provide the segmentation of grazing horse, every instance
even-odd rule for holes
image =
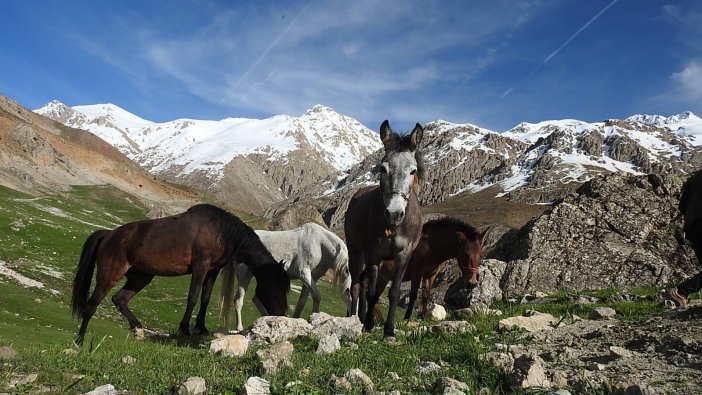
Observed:
[[[294,311],[293,317],[299,318],[309,295],[313,295],[313,312],[319,312],[321,295],[316,285],[317,280],[325,274],[329,269],[333,270],[336,283],[340,287],[343,299],[350,311],[351,305],[351,297],[350,292],[351,280],[348,267],[348,254],[347,247],[341,239],[330,231],[315,223],[307,223],[295,229],[284,231],[269,231],[257,230],[256,233],[268,250],[272,253],[276,260],[285,262],[284,267],[290,277],[300,279],[303,285],[298,302]],[[237,330],[243,330],[241,311],[246,291],[252,275],[251,269],[243,265],[232,266],[228,265],[223,270],[222,293],[222,312],[226,322],[228,322],[234,278],[235,273],[238,285],[235,303]],[[254,300],[255,305],[260,306],[258,302]],[[266,314],[264,309],[261,313]]]
[[[251,228],[234,215],[212,205],[203,204],[192,207],[184,213],[159,219],[138,221],[123,225],[113,230],[99,230],[91,234],[84,244],[73,284],[72,301],[73,315],[83,319],[75,343],[82,344],[88,323],[101,301],[122,277],[128,278],[125,284],[111,299],[123,316],[127,319],[132,330],[143,327],[127,306],[134,296],[152,281],[154,276],[175,276],[192,274],[185,313],[179,325],[178,335],[189,335],[189,322],[198,296],[202,290],[200,309],[197,315],[195,328],[201,333],[206,333],[205,316],[214,283],[221,268],[234,261],[246,264],[252,271],[257,280],[256,294],[269,313],[275,315],[285,315],[287,311],[287,297],[290,281],[281,264],[276,261]],[[96,285],[89,300],[88,295],[93,274],[97,265]]]
[[[479,233],[476,228],[455,218],[446,217],[429,221],[423,225],[421,238],[414,250],[402,281],[411,281],[410,297],[404,318],[410,319],[417,296],[420,283],[422,284],[422,295],[420,313],[422,317],[426,315],[429,298],[435,280],[449,259],[456,258],[463,278],[467,281],[468,287],[472,289],[477,285],[479,268],[482,257],[482,245],[487,229]],[[376,289],[376,293],[381,294],[390,280],[394,267],[394,261],[387,261],[382,264],[379,273],[379,279]],[[377,319],[382,320],[382,315],[377,305],[374,313]]]
[[[423,176],[423,167],[418,150],[423,134],[422,126],[417,123],[411,134],[403,136],[393,132],[387,120],[380,126],[380,137],[384,146],[384,156],[377,168],[380,173],[380,185],[361,189],[354,194],[349,203],[345,217],[344,227],[349,253],[349,264],[352,280],[352,315],[357,313],[369,332],[374,326],[373,306],[378,302],[379,295],[376,291],[378,268],[383,260],[395,260],[396,266],[392,277],[393,283],[389,291],[390,307],[384,330],[384,336],[394,336],[394,319],[400,288],[400,284],[411,255],[421,235],[422,219],[415,186]],[[362,292],[361,282],[364,282],[366,292]]]

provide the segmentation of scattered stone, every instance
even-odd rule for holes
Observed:
[[[79,351],[73,348],[68,348],[63,350],[62,349],[61,354],[62,354],[70,357],[78,355]]]
[[[363,329],[363,325],[357,316],[345,317],[334,317],[326,313],[321,312],[319,313],[313,313],[310,317],[310,323],[313,327],[312,332],[313,336],[321,339],[324,336],[332,334],[341,339],[345,337],[349,339],[355,339],[362,335]]]
[[[288,341],[282,341],[284,342],[277,343],[266,349],[257,350],[256,354],[263,368],[264,372],[268,375],[275,375],[281,367],[291,367],[292,365],[291,358],[294,351],[294,345]]]
[[[8,388],[13,388],[24,385],[28,384],[33,383],[37,380],[39,374],[33,373],[29,374],[23,375],[13,375],[8,384]]]
[[[438,395],[454,395],[467,394],[471,393],[471,389],[466,383],[447,377],[442,377],[436,381],[433,387],[432,393]]]
[[[427,374],[435,372],[441,369],[441,366],[436,363],[432,361],[422,361],[424,362],[420,362],[420,364],[417,369],[418,373],[421,374]]]
[[[548,294],[544,292],[540,291],[535,291],[534,294],[535,298],[540,299],[544,299],[548,297]]]
[[[431,320],[440,321],[445,320],[447,316],[447,312],[443,306],[438,304],[434,304],[427,312],[427,314],[426,318]]]
[[[118,392],[112,384],[105,384],[107,385],[100,386],[84,394],[85,395],[118,395]]]
[[[400,381],[401,379],[401,377],[395,372],[389,372],[388,371],[387,376],[390,380],[396,381]]]
[[[449,334],[456,334],[469,333],[475,331],[475,326],[467,321],[445,321],[431,326],[429,330],[434,333]]]
[[[481,355],[480,356],[481,359],[485,359],[491,363],[494,367],[504,373],[508,373],[512,369],[514,362],[514,358],[512,354],[507,352],[489,352]]]
[[[589,314],[589,318],[592,319],[598,320],[599,319],[609,319],[613,318],[616,314],[616,312],[613,308],[607,307],[597,307],[592,310]]]
[[[190,377],[185,381],[178,386],[177,393],[179,395],[198,395],[206,393],[207,389],[206,386],[206,382],[204,378],[196,376]]]
[[[370,378],[363,372],[359,369],[355,368],[346,372],[344,376],[348,381],[351,384],[355,386],[362,386],[368,393],[372,393],[374,390],[374,384]]]
[[[304,384],[304,382],[300,380],[296,380],[294,381],[293,381],[286,383],[285,388],[291,388],[300,385]]]
[[[615,358],[628,358],[632,356],[632,355],[631,351],[619,346],[610,346],[609,348],[610,352],[610,356],[611,356]]]
[[[506,318],[499,321],[498,328],[500,331],[509,330],[513,328],[522,328],[529,332],[534,332],[546,330],[552,330],[558,321],[555,317],[549,314],[537,312],[529,310],[524,314],[532,314],[529,316],[518,316]]]
[[[249,346],[249,339],[241,335],[226,335],[210,341],[209,351],[212,353],[224,356],[240,356],[245,354]]]
[[[323,337],[319,340],[318,349],[317,347],[316,353],[320,355],[326,355],[331,354],[335,352],[341,348],[340,342],[337,336],[333,334],[330,334]]]
[[[507,375],[507,383],[513,388],[543,387],[550,388],[551,384],[547,379],[543,365],[543,360],[539,357],[534,355],[524,354],[515,359],[512,369]]]
[[[591,371],[600,371],[605,370],[606,366],[603,364],[595,362],[594,362],[587,365],[586,368]]]
[[[262,378],[255,376],[253,376],[248,378],[240,394],[243,395],[261,395],[270,394],[270,382]]]
[[[1,347],[0,348],[0,360],[9,360],[13,359],[18,355],[17,351],[13,348],[9,346],[3,346]]]
[[[623,393],[625,395],[658,395],[661,393],[656,390],[650,386],[646,384],[634,384],[636,385],[631,385],[626,388]]]
[[[267,343],[271,344],[309,335],[312,329],[312,325],[305,320],[300,318],[292,318],[281,316],[264,316],[255,320],[251,327],[245,332],[250,341],[254,343]]]
[[[335,376],[337,375],[332,374],[332,376],[330,380],[332,388],[336,389],[336,393],[347,391],[350,391],[353,387],[349,380],[344,376],[340,377]]]
[[[134,363],[135,361],[136,363],[136,359],[130,356],[126,356],[121,358],[121,362],[126,365],[129,365]]]

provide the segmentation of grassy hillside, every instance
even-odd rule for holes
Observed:
[[[75,187],[67,194],[32,197],[0,186],[0,346],[12,346],[20,356],[7,362],[0,361],[0,392],[25,393],[83,393],[108,383],[127,393],[170,394],[176,386],[190,376],[200,376],[206,379],[209,393],[237,393],[247,377],[264,374],[253,349],[240,358],[219,357],[208,353],[209,338],[178,340],[135,340],[128,331],[127,324],[107,297],[90,323],[84,347],[77,349],[72,344],[79,322],[72,319],[70,312],[70,288],[83,241],[93,230],[112,227],[143,218],[147,209],[137,199],[109,187]],[[403,393],[428,393],[436,379],[446,376],[465,382],[476,392],[491,394],[503,393],[502,375],[480,356],[496,349],[495,343],[511,344],[515,333],[495,333],[497,317],[479,316],[472,319],[477,328],[475,332],[462,335],[407,335],[412,329],[398,318],[399,333],[396,344],[384,342],[380,328],[356,341],[358,348],[349,347],[348,341],[342,340],[343,349],[327,357],[315,354],[316,341],[308,339],[294,340],[293,366],[268,377],[274,393],[333,393],[330,381],[332,375],[341,376],[351,368],[359,368],[372,378],[378,391],[399,390]],[[157,278],[129,304],[146,327],[161,332],[175,332],[183,312],[190,276],[170,278]],[[321,309],[333,315],[344,315],[345,307],[332,283],[320,281],[319,285],[323,295]],[[626,320],[642,317],[657,309],[653,304],[622,302],[617,308]],[[573,304],[559,303],[552,305],[539,305],[537,309],[563,316],[573,315]],[[424,361],[438,362],[444,367],[440,371],[423,375],[417,374],[417,366]],[[10,389],[7,385],[13,378],[30,373],[39,374],[36,381]],[[217,303],[212,303],[208,316],[208,326],[212,331],[221,325]],[[509,316],[537,306],[502,303],[498,306]],[[243,312],[246,326],[259,316],[250,302],[250,291]],[[257,229],[264,226],[263,220],[241,215],[242,219]],[[303,383],[293,388],[285,388],[286,383],[300,379]],[[290,306],[295,304],[298,294],[292,291],[288,299]],[[404,379],[396,381],[388,377],[388,372],[396,372]],[[128,355],[136,361],[126,365],[121,359]],[[65,355],[64,349],[76,349],[77,355]],[[311,302],[303,316],[308,317]],[[360,393],[362,389],[356,388],[350,393]]]

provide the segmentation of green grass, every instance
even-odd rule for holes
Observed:
[[[73,275],[83,242],[90,233],[99,228],[110,228],[142,218],[148,209],[135,198],[110,187],[92,187],[80,186],[61,194],[32,197],[0,186],[0,260],[17,273],[42,283],[44,288],[22,287],[13,279],[0,275],[0,346],[9,345],[18,351],[19,357],[8,362],[0,361],[0,393],[13,374],[39,373],[37,382],[11,390],[18,393],[31,393],[48,390],[52,393],[82,393],[107,383],[130,393],[168,394],[187,377],[200,376],[206,379],[209,393],[238,393],[247,377],[264,374],[255,355],[255,348],[242,357],[232,358],[211,355],[208,351],[209,337],[184,341],[135,340],[128,330],[127,324],[107,297],[89,324],[85,345],[72,357],[61,352],[71,347],[79,323],[70,315],[70,294]],[[495,328],[500,317],[478,316],[470,319],[477,329],[474,333],[450,336],[428,334],[413,336],[399,334],[395,345],[383,341],[381,327],[357,340],[358,348],[344,347],[336,353],[326,356],[315,355],[317,341],[309,339],[294,340],[293,366],[269,377],[274,393],[331,393],[330,378],[358,367],[371,377],[378,391],[399,390],[403,393],[427,393],[439,377],[448,376],[467,383],[475,391],[483,387],[496,394],[502,393],[502,376],[479,356],[495,349],[495,343],[513,344],[517,332],[496,333]],[[158,277],[131,301],[130,307],[147,328],[166,333],[175,332],[184,310],[190,276],[168,278]],[[564,317],[575,314],[586,317],[589,309],[602,304],[589,305],[579,310],[559,292],[551,304],[495,304],[506,316],[520,314],[528,308]],[[648,316],[660,308],[653,302],[618,302],[606,304],[615,308],[623,319],[634,320]],[[321,310],[336,316],[345,315],[345,307],[334,284],[318,281],[322,296]],[[207,317],[207,328],[214,330],[222,326],[218,304],[213,298]],[[259,316],[250,300],[255,286],[254,282],[249,288],[243,314],[246,326]],[[443,364],[444,368],[436,373],[421,375],[415,370],[422,360]],[[266,220],[240,214],[242,219],[254,228],[264,227]],[[617,290],[605,290],[585,294],[604,298]],[[285,383],[300,379],[304,384],[287,390]],[[292,307],[297,302],[298,294],[291,291],[287,301]],[[392,381],[386,374],[392,371],[400,375],[401,382]],[[120,359],[126,356],[135,357],[136,363],[125,365]],[[411,331],[399,317],[397,327],[407,333]],[[312,304],[310,299],[302,316],[308,317]],[[641,295],[658,291],[650,289],[633,291]],[[217,282],[215,296],[220,291]]]

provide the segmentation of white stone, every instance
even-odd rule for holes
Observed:
[[[204,378],[196,376],[190,377],[185,381],[179,385],[177,393],[180,395],[198,395],[206,393],[207,389],[206,386],[206,382]]]
[[[239,335],[226,335],[219,338],[212,340],[210,344],[209,351],[215,354],[219,354],[225,356],[240,356],[245,354],[248,349],[249,341],[245,336]]]
[[[430,319],[434,320],[441,321],[446,319],[447,315],[445,308],[441,305],[437,304],[435,304],[428,310],[427,314],[427,318]]]
[[[241,395],[261,395],[270,394],[270,382],[262,378],[255,376],[251,376],[253,377],[248,378],[241,392]]]

